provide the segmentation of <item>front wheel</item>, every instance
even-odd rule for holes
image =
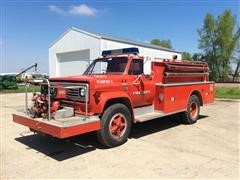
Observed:
[[[198,97],[199,96],[193,95],[192,95],[189,100],[188,103],[187,107],[187,111],[181,113],[181,117],[184,123],[187,124],[192,124],[196,122],[199,117],[200,109],[200,101]]]
[[[98,132],[97,135],[100,142],[104,145],[108,147],[113,147],[118,146],[126,142],[131,129],[132,120],[131,119],[131,114],[129,110],[125,105],[119,103],[110,106],[105,110],[102,116],[101,121],[101,128]]]

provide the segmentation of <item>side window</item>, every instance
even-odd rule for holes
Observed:
[[[130,68],[128,73],[131,75],[136,75],[143,74],[143,60],[139,59],[133,59],[131,63]]]

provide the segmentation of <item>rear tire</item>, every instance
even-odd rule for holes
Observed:
[[[109,147],[113,147],[118,146],[126,142],[130,132],[131,128],[132,121],[131,114],[128,108],[125,105],[118,103],[110,106],[105,110],[102,116],[101,121],[101,128],[98,132],[97,135],[99,142],[105,146]]]
[[[200,101],[199,99],[196,95],[192,95],[189,100],[188,103],[187,107],[187,111],[181,113],[181,118],[183,122],[183,123],[187,124],[191,124],[196,123],[197,119],[199,118],[200,108]]]

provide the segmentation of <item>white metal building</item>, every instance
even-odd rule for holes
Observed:
[[[73,27],[69,29],[60,37],[49,47],[49,73],[50,77],[55,77],[73,75],[79,75],[83,73],[88,65],[89,65],[90,61],[95,59],[101,56],[101,52],[104,50],[116,49],[132,47],[138,47],[141,55],[147,57],[155,58],[155,57],[159,58],[172,59],[173,55],[177,55],[177,59],[181,61],[181,53],[174,50],[169,49],[140,42],[115,37],[96,33],[92,33],[81,30]]]

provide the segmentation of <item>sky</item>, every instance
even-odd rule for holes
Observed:
[[[207,13],[211,13],[216,17],[220,15],[225,9],[231,9],[232,13],[236,15],[239,24],[240,0],[168,0],[153,0],[131,1],[121,0],[117,1],[111,0],[86,1],[58,0],[47,1],[21,0],[0,0],[1,10],[0,39],[1,55],[1,72],[18,72],[36,62],[39,64],[39,71],[48,73],[48,49],[50,45],[70,27],[76,27],[88,31],[121,37],[144,42],[149,42],[155,38],[171,40],[173,48],[178,51],[186,51],[191,53],[202,52],[198,48],[198,38],[197,29],[202,27],[204,18]]]

